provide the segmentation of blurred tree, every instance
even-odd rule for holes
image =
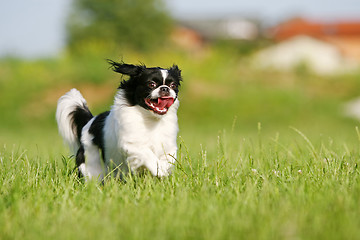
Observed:
[[[67,29],[68,35],[68,43],[70,48],[74,48],[87,42],[99,42],[103,44],[109,44],[124,45],[142,49],[147,49],[159,43],[166,38],[172,24],[171,19],[167,13],[162,0],[105,0],[101,1],[95,0],[74,0],[74,4],[73,11],[69,18]]]

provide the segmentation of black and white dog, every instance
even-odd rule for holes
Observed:
[[[76,157],[76,163],[80,173],[87,179],[103,179],[109,172],[117,174],[126,173],[130,171],[134,173],[140,173],[147,169],[152,175],[160,177],[169,175],[174,164],[177,150],[177,137],[178,129],[177,110],[179,106],[178,93],[181,80],[181,71],[176,64],[168,69],[158,68],[148,68],[144,65],[133,65],[109,61],[114,71],[130,77],[122,81],[115,97],[111,110],[94,117],[88,109],[86,101],[78,90],[72,89],[59,99],[56,114],[59,131],[65,142],[69,145],[72,152]]]

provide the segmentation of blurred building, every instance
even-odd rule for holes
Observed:
[[[258,54],[256,58],[259,64],[270,67],[285,69],[296,67],[297,65],[306,63],[313,71],[322,74],[330,74],[336,72],[349,70],[357,67],[360,63],[360,22],[316,22],[310,21],[300,18],[295,18],[269,29],[268,36],[276,41],[276,45],[263,50]]]
[[[182,26],[193,29],[200,33],[207,39],[212,39],[210,40],[219,39],[229,39],[248,40],[252,40],[257,38],[259,34],[259,29],[258,25],[255,21],[242,18],[236,18],[231,18],[216,19],[196,20],[185,20],[181,22]]]
[[[300,18],[296,18],[280,24],[274,28],[270,29],[270,35],[277,41],[283,41],[296,36],[303,35],[309,36],[325,42],[327,42],[337,47],[341,52],[344,56],[355,59],[360,61],[360,21],[336,22],[314,22],[310,21]]]
[[[177,25],[172,32],[170,37],[173,42],[179,46],[185,49],[190,50],[196,50],[200,49],[204,46],[205,42],[205,40],[203,36],[198,32],[190,28],[181,25]]]
[[[207,19],[185,20],[180,21],[171,36],[174,42],[182,46],[189,48],[196,48],[203,45],[206,41],[219,40],[253,40],[259,37],[260,32],[259,29],[259,25],[256,21],[239,18],[224,18],[222,19]]]

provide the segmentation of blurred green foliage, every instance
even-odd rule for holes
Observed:
[[[156,44],[162,43],[167,37],[172,25],[172,20],[167,14],[162,0],[106,0],[102,1],[92,0],[75,0],[72,14],[70,15],[68,23],[68,43],[70,48],[74,51],[87,51],[88,44],[96,44],[106,46],[108,45],[113,46],[131,47],[144,50],[149,48]]]
[[[200,144],[214,143],[219,132],[225,130],[232,133],[237,142],[239,138],[257,135],[257,124],[261,122],[263,136],[273,137],[278,133],[285,138],[290,134],[289,126],[293,126],[303,131],[311,138],[321,138],[325,135],[344,139],[355,138],[354,129],[358,124],[357,120],[347,118],[343,113],[343,105],[349,100],[358,96],[360,91],[359,72],[328,76],[319,76],[311,73],[283,72],[256,69],[245,56],[226,50],[223,46],[214,46],[195,52],[190,52],[172,48],[147,53],[126,49],[122,51],[124,61],[130,63],[144,62],[148,67],[157,66],[168,67],[175,63],[182,69],[184,82],[180,94],[181,106],[179,112],[180,134],[187,143],[197,149]],[[47,59],[32,61],[9,59],[1,60],[0,79],[0,145],[7,142],[15,143],[20,141],[39,143],[43,140],[46,147],[49,140],[56,139],[61,147],[61,140],[57,133],[54,115],[58,98],[73,87],[78,88],[87,100],[93,113],[97,114],[110,108],[115,93],[122,76],[110,70],[106,59],[120,60],[115,51],[111,53],[94,48],[93,54],[83,55],[64,55],[57,59]],[[39,140],[33,141],[37,135]]]

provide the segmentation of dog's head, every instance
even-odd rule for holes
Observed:
[[[116,72],[129,76],[129,79],[122,81],[119,88],[125,90],[125,97],[132,106],[138,105],[157,114],[162,115],[166,114],[168,110],[177,98],[181,80],[181,71],[176,64],[171,67],[172,68],[165,69],[157,67],[155,68],[148,68],[144,65],[134,65],[122,63],[118,63],[110,60],[109,62],[112,66],[112,69]]]

